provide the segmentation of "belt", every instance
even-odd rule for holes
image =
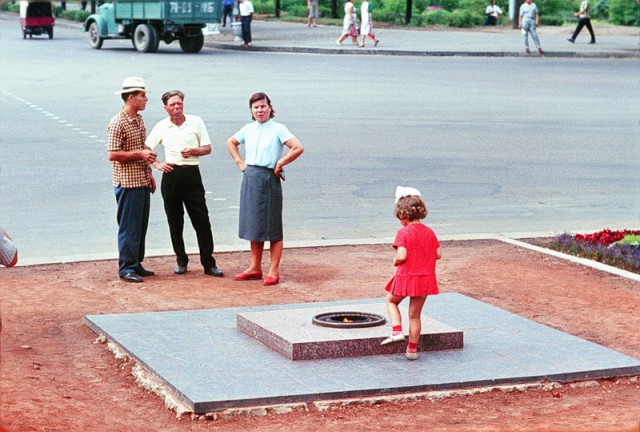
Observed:
[[[198,168],[198,165],[173,165],[173,168],[185,169],[192,168]]]

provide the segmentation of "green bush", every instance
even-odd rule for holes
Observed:
[[[484,11],[486,6],[490,4],[489,0],[459,0],[459,5],[457,9],[461,10],[465,10],[471,12],[476,12],[484,15]]]
[[[559,15],[540,15],[539,18],[539,22],[541,25],[554,26],[561,26],[564,24],[565,20],[563,16]]]
[[[459,9],[452,12],[449,17],[449,22],[450,26],[454,27],[463,28],[468,28],[476,26],[481,24],[484,20],[482,15],[476,12],[473,12],[469,10],[463,10]]]
[[[404,16],[406,11],[406,0],[386,0],[382,9],[386,12],[393,13],[400,16]]]
[[[439,6],[443,9],[445,9],[448,11],[452,11],[456,9],[458,9],[459,1],[460,0],[428,0],[427,2],[427,6]]]
[[[90,11],[82,10],[61,10],[55,14],[57,16],[67,20],[80,22],[84,22],[89,15],[91,14]]]
[[[308,15],[308,10],[305,3],[304,5],[299,4],[301,5],[295,4],[297,5],[288,5],[286,9],[286,12],[288,16],[300,17],[307,17]]]
[[[329,5],[323,5],[319,4],[319,14],[321,18],[330,18],[331,16],[331,6]]]
[[[253,1],[254,8],[255,14],[268,15],[275,15],[275,2],[270,0],[264,0],[260,1]]]
[[[592,9],[592,16],[593,18],[604,19],[608,19],[609,15],[608,1],[606,0],[599,0]]]
[[[608,5],[609,19],[612,24],[634,26],[640,26],[640,5],[633,0],[608,0]]]
[[[423,22],[423,18],[421,14],[414,14],[411,19],[411,20],[408,25],[410,27],[422,27],[424,26]]]
[[[19,4],[17,3],[13,4],[9,3],[3,4],[1,10],[6,11],[13,13],[19,13]]]
[[[404,24],[404,11],[402,14],[394,12],[384,11],[380,12],[374,12],[375,20],[381,22],[385,22],[393,24]]]
[[[450,22],[450,18],[451,12],[443,9],[435,9],[426,11],[421,14],[422,20],[422,24],[425,26],[431,26],[436,25],[449,26]]]
[[[562,0],[536,0],[535,2],[538,8],[539,13],[541,17],[547,15],[547,16],[558,15],[564,10],[570,10],[574,12],[577,11],[577,6],[575,6],[571,3],[567,3]]]
[[[426,11],[426,7],[430,5],[428,0],[413,0],[413,3],[414,13],[421,14],[425,9]]]

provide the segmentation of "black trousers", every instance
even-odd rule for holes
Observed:
[[[590,18],[580,18],[578,22],[577,26],[572,36],[572,39],[575,40],[582,29],[582,28],[586,26],[591,36],[591,42],[595,42],[596,38],[590,21]]]
[[[489,15],[486,19],[484,23],[485,26],[489,25],[494,26],[498,25],[497,24],[497,17],[496,17]]]
[[[180,166],[174,165],[174,170],[169,173],[163,173],[161,188],[165,212],[167,216],[172,244],[178,264],[186,266],[189,260],[186,252],[183,238],[184,216],[185,207],[196,233],[201,263],[203,267],[208,268],[216,265],[213,255],[214,245],[208,211],[205,199],[205,192],[198,166]]]
[[[241,21],[242,37],[244,41],[244,43],[249,43],[252,41],[251,32],[251,16],[241,16]]]

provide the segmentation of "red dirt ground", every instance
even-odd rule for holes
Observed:
[[[130,284],[118,280],[115,261],[74,263],[0,269],[2,319],[0,381],[0,419],[9,431],[193,431],[218,430],[238,431],[433,430],[446,431],[547,430],[609,430],[640,431],[640,382],[637,377],[592,381],[575,385],[566,383],[556,388],[506,392],[499,390],[470,395],[457,395],[441,399],[419,398],[415,400],[337,405],[323,411],[309,403],[308,411],[210,420],[177,419],[158,397],[138,386],[131,373],[131,363],[118,360],[101,344],[93,344],[97,336],[83,324],[83,317],[88,314],[196,309],[326,301],[384,296],[383,287],[394,271],[391,262],[394,251],[388,245],[285,249],[281,285],[264,288],[259,281],[240,283],[228,277],[242,270],[248,259],[246,252],[217,254],[218,263],[228,276],[222,279],[204,276],[195,264],[185,276],[172,275],[173,257],[149,258],[144,265],[158,273],[141,284]],[[640,359],[640,287],[639,283],[497,241],[442,242],[444,257],[438,264],[441,292],[459,292],[544,324]]]

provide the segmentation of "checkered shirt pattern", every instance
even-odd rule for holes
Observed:
[[[122,110],[112,118],[108,126],[107,151],[139,151],[145,149],[146,130],[141,116],[137,114],[137,121]],[[137,160],[125,162],[111,161],[112,171],[112,182],[115,187],[131,188],[150,187],[150,175],[147,163],[143,160]]]

